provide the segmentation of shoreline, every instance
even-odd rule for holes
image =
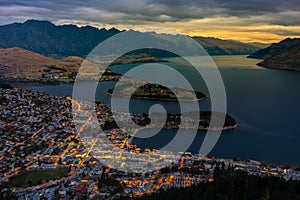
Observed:
[[[300,72],[300,69],[285,68],[280,68],[268,66],[260,63],[258,63],[257,66],[267,69],[272,70],[286,71],[295,72]]]
[[[234,124],[236,125],[225,126],[222,128],[198,128],[198,131],[202,132],[203,131],[227,131],[234,130],[240,126],[240,124],[238,123]],[[164,129],[165,130],[172,130],[179,129],[179,127],[163,127],[162,130]],[[144,127],[144,129],[148,130],[155,129],[154,127]],[[187,130],[194,129],[190,127],[185,127],[181,129]]]

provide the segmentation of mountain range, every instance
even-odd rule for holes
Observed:
[[[258,64],[258,65],[266,68],[279,69],[287,70],[300,71],[300,38],[287,38],[277,43],[275,43],[266,48],[260,50],[248,56],[250,58],[256,58],[263,59],[265,60],[259,63]]]
[[[75,25],[56,25],[48,21],[29,20],[23,23],[14,23],[0,26],[0,48],[8,48],[17,47],[25,49],[44,55],[58,57],[76,56],[85,57],[93,48],[106,39],[118,33],[123,32],[115,28],[112,28],[108,30],[104,28],[100,29],[90,26],[79,27]],[[260,48],[258,44],[248,44],[231,40],[222,40],[217,38],[207,37],[192,37],[207,50],[210,55],[220,55],[249,54],[258,51]],[[160,53],[150,52],[150,56],[156,56]],[[165,34],[168,37],[172,38],[176,37],[175,35]]]
[[[109,30],[103,29],[99,29],[89,26],[82,27],[78,27],[74,25],[67,25],[57,26],[50,22],[46,21],[29,20],[23,23],[16,23],[5,25],[0,26],[0,47],[5,48],[18,47],[32,51],[38,53],[45,55],[60,56],[83,56],[88,54],[96,45],[109,37],[114,35],[120,32],[119,30],[113,28]]]
[[[85,56],[100,43],[106,39],[123,31],[114,28],[108,29],[100,29],[90,26],[79,27],[75,25],[56,25],[48,21],[29,20],[23,23],[14,23],[0,26],[0,62],[1,74],[9,77],[16,76],[19,69],[21,75],[25,73],[20,69],[26,65],[29,74],[34,77],[39,77],[50,70],[54,74],[64,74],[64,70],[68,71],[67,77],[72,77]],[[242,55],[249,54],[249,58],[265,59],[257,65],[268,68],[281,69],[300,71],[300,38],[288,38],[280,42],[269,45],[258,43],[244,43],[232,40],[226,40],[210,37],[202,37],[198,36],[192,38],[201,45],[211,55]],[[164,38],[173,45],[185,48],[189,48],[189,43],[176,43],[181,36],[177,35],[151,33],[152,37],[157,37]],[[172,56],[172,53],[153,49],[144,49],[133,52],[139,54],[146,54],[147,56],[162,57]],[[35,73],[34,66],[39,66],[41,70]],[[129,30],[129,32],[141,33],[137,31]],[[55,70],[52,66],[56,66]]]
[[[224,40],[216,38],[210,37],[201,37],[197,36],[199,37],[193,37],[193,39],[203,46],[210,55],[246,55],[257,51],[261,48],[256,45],[254,44],[248,44],[237,41],[231,40]]]

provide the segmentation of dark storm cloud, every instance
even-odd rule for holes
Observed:
[[[248,18],[260,16],[262,18],[255,21],[248,20],[249,24],[264,22],[269,24],[288,25],[300,25],[300,5],[299,0],[287,0],[289,1],[277,0],[270,1],[262,0],[241,0],[237,1],[219,0],[118,0],[112,1],[100,0],[90,0],[86,1],[78,0],[54,0],[50,1],[44,0],[33,0],[29,1],[23,0],[2,0],[0,4],[0,23],[12,19],[27,19],[25,18],[47,19],[55,21],[70,20],[81,22],[85,21],[92,22],[101,22],[105,24],[141,24],[145,22],[169,22],[218,17],[222,16],[227,17],[235,16],[241,18]],[[292,19],[287,14],[293,12]],[[283,16],[285,14],[288,16]]]
[[[185,5],[202,7],[211,8],[222,8],[224,12],[230,14],[243,13],[247,15],[253,15],[253,13],[260,12],[262,13],[267,12],[272,12],[276,11],[279,12],[288,10],[289,11],[293,10],[294,11],[300,11],[300,5],[299,0],[271,0],[273,1],[265,0],[209,0],[184,0],[186,1],[178,0],[145,0],[150,4],[165,5],[169,7],[178,6],[185,6]]]

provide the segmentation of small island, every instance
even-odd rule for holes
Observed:
[[[166,113],[167,115],[166,117],[164,113],[156,112],[150,114],[144,113],[132,113],[129,115],[121,111],[114,110],[114,117],[126,119],[123,125],[122,122],[118,122],[118,124],[113,120],[103,120],[105,121],[101,126],[102,130],[111,130],[120,129],[119,125],[121,125],[125,132],[129,130],[135,129],[135,126],[131,126],[131,125],[125,122],[128,120],[133,120],[136,125],[149,129],[160,127],[162,127],[165,129],[176,129],[180,128],[185,129],[197,129],[200,131],[225,131],[235,129],[239,126],[238,122],[231,116],[229,114],[220,112],[205,111],[195,112],[197,111],[188,112],[181,114]],[[105,110],[108,116],[113,116],[112,112],[107,105],[103,102],[96,102],[96,106],[97,116],[98,120],[102,120],[104,116],[102,111]],[[224,124],[220,124],[212,128],[210,125],[212,114],[214,114],[215,120],[223,121],[224,119]],[[196,116],[198,115],[200,119],[195,119],[188,116]]]
[[[113,88],[112,88],[107,91],[108,94],[112,95],[113,91],[117,89],[117,95],[122,96],[130,96],[131,98],[140,99],[138,98],[145,99],[150,99],[168,101],[175,101],[179,100],[188,101],[197,101],[202,100],[206,98],[206,95],[198,91],[194,91],[196,98],[195,97],[192,91],[180,88],[175,87],[170,89],[169,88],[159,84],[149,83],[147,83],[137,89],[135,89],[134,85],[131,83],[127,83]],[[171,91],[176,91],[174,92],[178,94],[177,96]]]
[[[199,121],[197,122],[192,119],[185,119],[187,123],[182,123],[181,120],[182,114],[175,114],[167,113],[167,117],[164,121],[164,114],[160,113],[152,113],[151,116],[145,113],[139,114],[133,113],[133,121],[140,126],[147,126],[147,128],[163,127],[166,129],[177,129],[180,127],[186,129],[192,129],[197,128],[201,131],[209,131],[207,130],[217,131],[221,130],[224,131],[233,129],[237,128],[239,124],[236,121],[233,117],[228,114],[223,113],[219,112],[203,111],[197,112],[192,112],[184,113],[188,116],[193,116],[200,115]],[[224,125],[219,127],[210,127],[210,124],[212,113],[218,120],[223,121],[224,117],[225,117]],[[148,125],[152,122],[152,127]]]

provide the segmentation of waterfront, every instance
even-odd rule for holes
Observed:
[[[230,158],[235,157],[245,157],[257,160],[261,160],[278,163],[289,163],[299,165],[300,139],[300,128],[298,124],[300,113],[300,107],[297,102],[300,98],[300,73],[286,71],[270,70],[255,66],[256,60],[246,59],[245,56],[216,56],[215,59],[223,78],[227,93],[228,113],[232,116],[240,123],[240,127],[235,130],[226,132],[222,134],[220,139],[211,154],[220,157]],[[65,84],[63,85],[45,85],[41,86],[27,85],[23,85],[22,87],[36,91],[40,91],[55,95],[72,95],[72,84]],[[136,140],[137,144],[156,148],[168,141],[176,132],[173,130],[166,130],[150,140]],[[136,99],[132,107],[132,111],[146,109],[158,101],[150,100],[140,100]],[[203,134],[199,132],[196,139],[190,148],[191,152],[197,152],[202,142]],[[99,100],[108,101],[110,96],[100,94],[112,85],[106,82],[101,84],[103,91],[98,93]],[[178,106],[173,102],[159,102],[159,103],[178,113]],[[117,72],[121,72],[135,65],[113,66],[113,69]],[[209,104],[206,100],[199,103],[202,110],[208,109]],[[206,90],[199,86],[200,91]]]

